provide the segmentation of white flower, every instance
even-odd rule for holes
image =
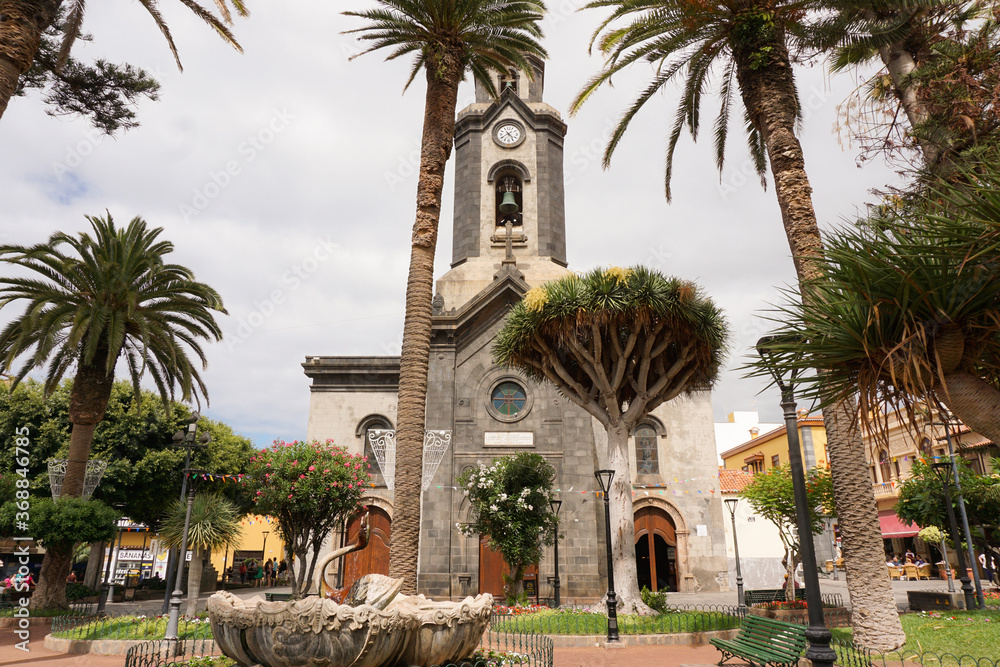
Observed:
[[[498,511],[498,508],[496,504],[492,504],[490,507],[491,510],[495,512]]]
[[[527,505],[527,509],[530,510],[534,509],[533,508],[533,506],[531,505]]]
[[[501,501],[505,501],[507,498],[507,494],[505,493],[501,493],[499,497],[500,502]]]

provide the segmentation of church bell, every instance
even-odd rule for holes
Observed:
[[[518,212],[519,208],[515,200],[515,197],[513,192],[508,191],[503,194],[502,200],[499,206],[499,210],[502,214],[507,215]]]

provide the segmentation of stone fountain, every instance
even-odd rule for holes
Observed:
[[[424,597],[399,595],[403,581],[376,574],[364,575],[345,593],[335,590],[326,580],[326,568],[337,559],[366,545],[368,536],[363,529],[359,543],[336,550],[320,561],[315,582],[322,596],[282,602],[266,602],[258,597],[246,601],[224,591],[212,595],[207,603],[215,639],[223,653],[244,666],[284,667],[425,667],[455,663],[470,656],[478,646],[489,622],[493,601],[491,594],[484,594],[458,602],[435,602]]]

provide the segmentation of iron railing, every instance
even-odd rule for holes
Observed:
[[[704,605],[680,605],[669,607],[666,612],[656,616],[618,615],[619,633],[636,635],[645,634],[669,634],[728,630],[738,628],[741,619],[740,610],[734,606]],[[491,625],[495,629],[510,632],[523,632],[547,635],[607,635],[607,617],[605,613],[585,610],[573,610],[569,613],[560,609],[561,613],[503,614],[494,614]]]
[[[86,614],[59,616],[53,617],[51,633],[56,637],[77,640],[104,640],[161,639],[165,633],[167,621],[166,616],[147,616],[126,612],[102,615]],[[212,639],[212,632],[210,624],[207,619],[192,620],[182,619],[179,635],[181,639],[206,640]]]
[[[436,667],[553,667],[554,644],[550,637],[529,633],[514,633],[490,628],[484,635],[476,654],[459,665],[445,665]],[[180,642],[172,646],[164,640],[156,640],[134,645],[127,650],[124,667],[181,667],[196,657],[223,655],[215,641],[200,639]]]

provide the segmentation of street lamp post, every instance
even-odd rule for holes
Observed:
[[[789,447],[789,460],[791,471],[802,560],[808,612],[809,624],[805,634],[810,644],[804,656],[816,667],[832,667],[837,657],[835,651],[830,647],[831,633],[825,624],[816,562],[812,528],[799,441],[795,399],[792,384],[796,378],[794,370],[786,383],[782,376],[782,372],[775,364],[770,347],[774,339],[770,336],[759,339],[756,347],[759,355],[781,391],[781,402]]]
[[[559,533],[558,520],[559,512],[561,507],[562,501],[557,499],[551,499],[550,506],[557,519],[555,529],[554,552],[554,559],[555,571],[553,583],[554,593],[554,607],[558,609],[561,605],[560,590],[561,585],[559,575],[559,558],[558,553]]]
[[[176,573],[174,590],[170,598],[169,616],[164,639],[169,643],[168,655],[176,655],[176,649],[179,648],[178,637],[181,598],[183,594],[182,583],[184,568],[179,562]],[[181,538],[181,544],[179,558],[183,560],[186,556],[188,543],[188,535],[195,494],[193,479],[188,490],[187,502],[184,526]],[[185,470],[185,476],[196,471],[190,470]]]
[[[985,600],[974,553],[973,546],[964,499],[961,488],[958,469],[948,421],[946,418],[944,425],[951,466],[951,470],[956,489],[956,495],[968,553],[969,561],[973,573],[978,609],[985,609]]]
[[[192,450],[197,447],[206,447],[212,438],[206,433],[196,440],[197,425],[201,415],[196,411],[190,416],[187,426],[183,429],[176,432],[172,437],[173,445],[186,448],[184,470],[180,498],[180,502],[184,503],[187,495],[187,471],[190,467]],[[173,579],[177,567],[183,568],[183,564],[179,565],[177,551],[173,546],[169,551],[166,578],[168,587]],[[165,595],[161,610],[161,614],[168,614],[169,598]]]
[[[741,616],[745,616],[746,610],[744,588],[744,584],[741,572],[741,566],[738,547],[738,541],[735,518],[735,511],[740,498],[734,497],[725,499],[725,503],[731,516],[733,532],[735,556],[736,568],[737,576],[736,580],[737,584],[737,593],[738,611]]]
[[[609,495],[615,471],[610,469],[603,469],[595,472],[595,476],[601,489],[603,495],[605,512],[607,564],[608,580],[607,605],[608,624],[607,639],[610,643],[620,641],[617,617],[617,598],[614,586],[614,572],[611,535]]]
[[[955,553],[957,557],[961,584],[967,611],[973,609],[976,603],[974,591],[965,562],[965,555],[960,545],[961,539],[958,528],[950,491],[949,477],[951,472],[951,463],[932,463],[932,469],[941,482],[945,497],[946,510],[948,515],[952,536],[956,543]],[[946,569],[951,567],[946,561]]]

